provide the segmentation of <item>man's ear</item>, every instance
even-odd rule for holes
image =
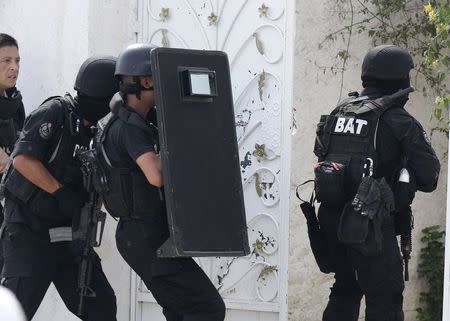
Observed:
[[[153,86],[153,81],[152,77],[142,77],[141,80],[141,86],[145,88],[149,88]]]

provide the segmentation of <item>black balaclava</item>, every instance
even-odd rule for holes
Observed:
[[[379,90],[382,94],[387,95],[393,94],[399,90],[404,89],[410,87],[410,78],[408,77],[404,79],[385,80],[371,79],[364,79],[362,80],[362,84],[363,88],[375,88]]]
[[[414,66],[413,60],[409,52],[404,49],[394,45],[383,45],[372,48],[364,58],[362,65],[361,77],[363,88],[374,88],[382,94],[385,95],[389,95],[394,93],[401,89],[404,89],[410,87],[410,79],[409,75],[410,71]]]
[[[85,119],[92,124],[94,124],[99,120],[105,116],[110,112],[109,103],[110,99],[102,99],[94,98],[83,95],[78,95],[75,99],[77,106],[77,111],[76,111],[78,115],[81,119]]]

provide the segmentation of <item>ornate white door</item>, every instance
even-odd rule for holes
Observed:
[[[140,0],[138,10],[138,40],[159,46],[226,51],[229,57],[232,78],[237,132],[248,224],[249,243],[252,251],[250,256],[239,258],[205,258],[197,260],[219,290],[227,305],[227,321],[268,321],[287,320],[287,280],[291,134],[293,127],[291,108],[292,103],[294,19],[295,11],[294,0]],[[131,320],[164,320],[159,307],[138,277],[132,274],[132,311]]]

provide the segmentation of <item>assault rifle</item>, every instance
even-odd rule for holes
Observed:
[[[98,184],[96,180],[99,172],[95,149],[88,150],[78,150],[76,154],[81,163],[81,168],[83,176],[83,183],[84,187],[89,194],[88,201],[82,209],[79,218],[75,218],[73,224],[73,242],[81,251],[81,259],[79,269],[78,281],[79,303],[77,312],[78,316],[82,316],[84,312],[85,297],[95,297],[96,293],[91,287],[91,281],[93,266],[93,261],[95,257],[94,247],[100,247],[106,218],[106,213],[101,210],[101,203],[99,195],[96,189]]]
[[[412,230],[414,226],[412,211],[410,206],[409,206],[397,215],[403,216],[403,218],[406,222],[405,230],[401,232],[400,239],[400,247],[402,256],[404,263],[404,280],[409,282],[409,260],[411,259],[412,245]]]
[[[402,161],[402,168],[399,172],[399,176],[397,182],[395,182],[395,188],[397,211],[395,218],[395,226],[396,234],[400,236],[400,248],[404,264],[404,276],[405,282],[409,280],[409,268],[408,264],[411,257],[412,247],[412,231],[414,227],[414,218],[412,214],[411,205],[417,189],[414,175],[411,175],[407,167],[407,160],[405,157]]]

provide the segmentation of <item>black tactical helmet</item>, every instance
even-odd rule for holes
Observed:
[[[91,123],[95,123],[101,118],[105,116],[109,111],[108,103],[114,94],[119,91],[119,84],[117,80],[114,76],[115,67],[117,58],[110,56],[94,56],[87,59],[80,67],[76,80],[74,88],[78,94],[76,98],[77,106],[76,112],[79,117],[87,120]]]
[[[118,77],[126,75],[129,76],[152,76],[150,51],[156,47],[150,46],[152,45],[141,43],[137,44],[133,44],[127,47],[119,56],[116,67],[115,72],[115,76]]]
[[[74,88],[78,93],[79,96],[86,96],[97,99],[110,99],[119,89],[118,83],[114,76],[114,72],[117,60],[117,58],[112,56],[94,56],[87,59],[81,66],[77,75]]]
[[[405,79],[409,78],[409,72],[414,66],[411,55],[405,50],[395,45],[381,45],[370,50],[366,55],[363,62],[361,78],[363,82],[369,80],[388,80],[386,81]]]

